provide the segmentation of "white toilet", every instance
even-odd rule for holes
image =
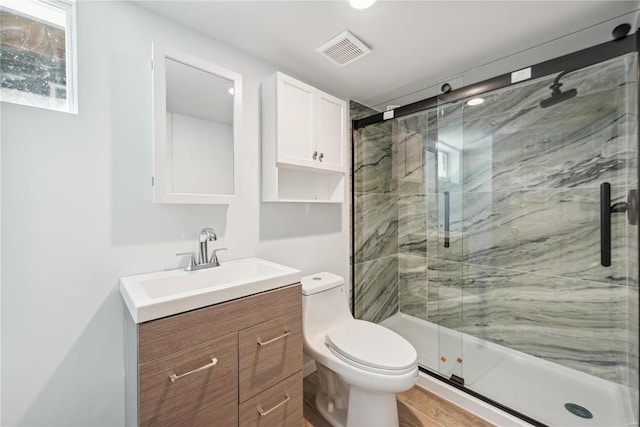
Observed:
[[[336,427],[394,427],[398,425],[396,394],[409,389],[415,384],[418,376],[417,353],[411,344],[398,334],[375,323],[354,319],[349,310],[342,277],[325,272],[302,277],[303,339],[305,353],[315,360],[320,378],[321,388],[316,397],[317,410]]]

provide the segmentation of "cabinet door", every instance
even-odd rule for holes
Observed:
[[[278,72],[277,83],[277,155],[276,162],[280,164],[315,167],[316,162],[314,158],[315,144],[315,117],[316,111],[315,88],[282,74]]]
[[[317,166],[319,168],[335,171],[345,171],[346,124],[346,102],[323,92],[317,90],[317,150],[319,154]]]
[[[237,426],[238,397],[238,365],[237,332],[216,340],[198,345],[139,366],[139,426],[177,427],[211,426],[232,427]]]

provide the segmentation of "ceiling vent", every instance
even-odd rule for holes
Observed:
[[[368,54],[371,50],[352,34],[348,31],[345,31],[328,41],[316,49],[316,51],[323,55],[340,67],[342,67]]]

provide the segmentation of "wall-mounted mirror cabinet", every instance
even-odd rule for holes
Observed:
[[[153,48],[154,167],[153,188],[153,203],[227,204],[232,203],[238,198],[238,132],[242,106],[242,75],[201,59],[154,43]]]

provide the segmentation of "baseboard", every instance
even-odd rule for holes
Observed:
[[[303,376],[306,377],[316,371],[316,368],[315,361],[311,358],[305,354],[304,356],[303,363]]]

